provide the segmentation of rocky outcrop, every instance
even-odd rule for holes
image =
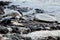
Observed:
[[[7,2],[6,0],[6,2],[2,1],[0,1],[1,5],[0,3],[0,33],[1,35],[0,40],[60,40],[60,33],[59,35],[60,31],[59,33],[60,29],[60,24],[58,24],[57,18],[52,15],[46,13],[47,11],[45,13],[45,10],[38,8],[27,7],[23,7],[20,5],[16,5],[12,4],[10,5],[11,2]]]

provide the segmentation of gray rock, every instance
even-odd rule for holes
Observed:
[[[0,25],[4,25],[5,26],[10,24],[11,22],[11,20],[9,19],[3,19],[0,23]]]
[[[3,6],[0,6],[0,15],[1,15],[5,14]]]
[[[35,20],[41,20],[39,21],[43,20],[41,21],[53,22],[57,21],[57,19],[47,14],[35,14]]]
[[[18,27],[19,31],[23,33],[23,34],[27,34],[31,32],[32,31],[28,28],[22,27]]]
[[[45,11],[37,8],[36,10],[35,8],[36,12],[37,13],[44,13]]]

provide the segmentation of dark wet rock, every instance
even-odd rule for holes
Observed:
[[[58,39],[56,40],[60,40],[60,36],[56,38]]]
[[[44,27],[30,27],[30,28],[32,32],[35,31],[45,30]]]
[[[6,34],[4,34],[3,37],[8,37],[8,35]]]
[[[0,7],[0,15],[1,15],[5,14],[4,9],[1,5]]]
[[[14,37],[13,36],[12,40],[20,40],[18,38]]]
[[[9,19],[3,19],[0,23],[0,24],[5,26],[10,24],[11,22],[11,20]]]
[[[7,8],[16,10],[17,8],[17,6],[13,5],[12,5],[8,7]]]
[[[21,8],[17,6],[21,6],[19,5],[11,5],[7,7],[8,9],[19,10]]]
[[[56,26],[58,27],[56,28],[60,30],[60,26]]]
[[[21,11],[20,10],[16,10],[22,15],[23,15]]]
[[[18,28],[16,27],[12,27],[12,33],[16,33],[20,34],[20,32]]]
[[[0,29],[0,34],[6,34],[10,31],[8,29],[4,28],[2,29]]]
[[[39,9],[35,9],[36,11],[36,13],[44,13],[46,11]]]
[[[0,1],[0,6],[3,6],[8,5],[12,2],[6,1]]]
[[[46,40],[55,40],[57,39],[51,36],[48,36],[48,39]]]
[[[50,27],[50,29],[55,30],[57,30],[57,27]]]
[[[25,37],[22,39],[27,40],[33,40],[29,37]]]

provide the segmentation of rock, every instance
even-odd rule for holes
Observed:
[[[55,30],[57,30],[57,27],[50,27],[50,29]]]
[[[15,22],[16,21],[11,21],[11,24],[17,26],[25,26],[21,23]]]
[[[32,31],[28,28],[22,27],[18,27],[19,31],[23,33],[23,34],[27,34],[31,32]]]
[[[36,13],[44,13],[46,11],[39,9],[35,9],[36,11]]]
[[[3,6],[8,5],[12,2],[6,1],[0,1],[0,6]]]
[[[58,39],[56,40],[60,40],[60,36],[56,38]]]
[[[56,40],[56,38],[51,37],[53,36],[48,36],[48,39],[46,40]]]
[[[4,28],[2,29],[0,29],[0,34],[6,34],[10,31],[8,29]]]
[[[16,5],[12,5],[7,7],[8,9],[12,9],[17,10],[17,6]]]
[[[18,38],[14,37],[13,36],[12,40],[20,40]]]
[[[22,16],[18,11],[7,9],[4,10],[5,12],[4,16],[11,16],[14,17],[16,20],[20,20],[18,19],[22,17]]]
[[[44,27],[30,27],[31,31],[34,32],[32,31],[37,31],[44,30]]]
[[[56,26],[58,27],[56,28],[60,30],[60,26]]]
[[[7,29],[10,31],[8,32],[12,32],[13,29],[9,27]]]
[[[9,25],[11,22],[11,20],[9,19],[3,19],[0,23],[0,24],[6,26],[4,25]]]
[[[18,28],[16,27],[12,27],[12,33],[16,33],[20,34],[20,32]]]
[[[50,30],[50,27],[45,27],[46,30]]]
[[[31,16],[26,15],[21,18],[27,21],[33,21],[34,19],[34,18],[31,14]]]
[[[0,15],[1,15],[5,14],[3,6],[0,6]]]
[[[38,38],[42,39],[40,38],[51,36],[52,37],[56,36],[54,37],[59,36],[60,36],[59,33],[60,33],[59,30],[47,31],[49,30],[46,30],[42,31],[37,31],[30,33],[24,36],[30,37],[35,40],[39,39]]]
[[[31,37],[25,37],[22,39],[27,40],[32,40]]]
[[[57,19],[47,14],[35,14],[35,20],[39,20],[45,22],[53,22],[57,21]]]
[[[11,40],[9,38],[5,37],[4,36],[2,40]]]
[[[23,16],[22,12],[20,10],[16,10],[22,15]]]

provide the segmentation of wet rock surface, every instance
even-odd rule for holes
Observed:
[[[41,9],[37,9],[36,7],[35,9],[29,7],[19,7],[20,5],[14,5],[12,4],[12,5],[8,5],[13,2],[8,2],[8,1],[7,2],[4,2],[4,1],[0,1],[1,4],[0,4],[0,33],[1,35],[0,35],[0,40],[60,40],[60,34],[59,34],[60,32],[58,30],[60,30],[60,25],[59,22],[57,21],[57,19],[54,18],[54,17],[49,15],[49,14],[44,14],[45,13],[45,11]],[[46,35],[43,32],[46,32]],[[56,31],[53,31],[53,30],[56,30]],[[56,32],[56,34],[53,33]],[[53,35],[50,35],[50,34],[53,34]],[[36,33],[36,31],[38,32]],[[42,37],[40,37],[42,35]],[[35,39],[35,37],[37,38]],[[37,34],[35,35],[35,34]],[[49,35],[47,36],[47,35]],[[58,35],[56,36],[56,35]],[[48,33],[47,33],[48,32]],[[51,33],[50,32],[51,32]],[[43,34],[42,33],[43,33]],[[49,34],[50,33],[50,34]],[[38,34],[39,34],[39,35]],[[44,35],[44,36],[43,35]],[[36,37],[37,36],[37,37]]]

